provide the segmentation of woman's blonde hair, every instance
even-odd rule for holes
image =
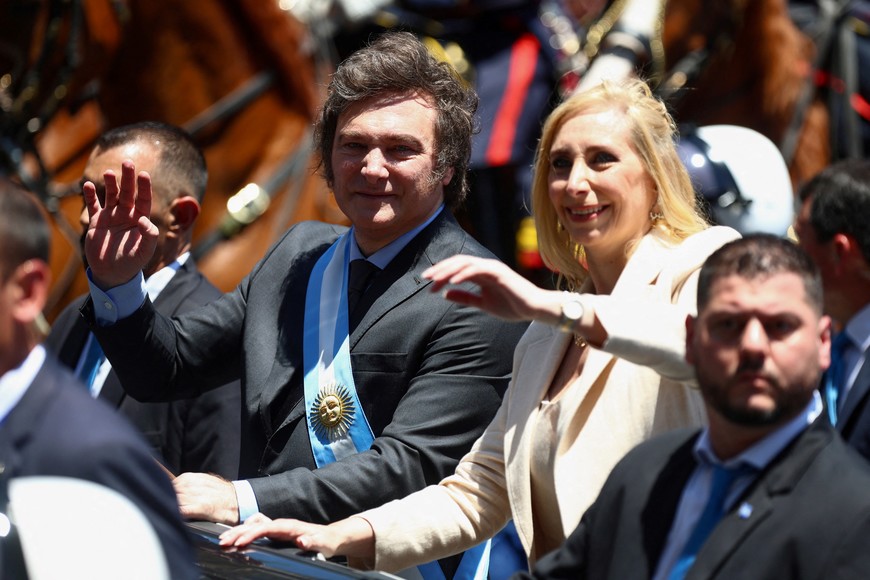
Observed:
[[[546,265],[560,274],[560,283],[574,290],[587,278],[583,248],[574,242],[560,223],[549,196],[550,149],[557,133],[568,120],[580,114],[610,110],[619,110],[624,114],[630,126],[632,146],[655,185],[658,198],[653,208],[663,216],[650,221],[659,234],[676,242],[710,226],[699,206],[687,171],[677,153],[675,139],[677,132],[675,123],[664,104],[653,95],[645,82],[634,79],[621,83],[605,81],[599,85],[574,95],[557,107],[548,117],[544,124],[535,159],[532,195],[532,205],[538,239],[539,251]],[[631,247],[625,250],[629,253],[635,248]]]

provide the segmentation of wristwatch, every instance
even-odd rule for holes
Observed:
[[[561,314],[557,325],[560,330],[564,332],[574,332],[576,327],[577,322],[581,319],[584,313],[584,308],[579,298],[572,294],[568,299],[561,304]]]

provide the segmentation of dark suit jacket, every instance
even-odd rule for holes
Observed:
[[[718,525],[698,553],[696,562],[686,575],[687,580],[713,579],[768,580],[830,579],[865,579],[870,577],[870,551],[866,548],[870,532],[870,467],[846,445],[825,420],[818,420],[772,462]],[[681,429],[639,445],[616,466],[598,498],[562,547],[540,561],[532,574],[534,578],[647,579],[654,574],[685,485],[696,465],[691,450],[698,434]],[[753,507],[748,517],[741,517],[738,512],[744,502]]]
[[[191,542],[180,515],[171,483],[152,457],[142,437],[118,414],[108,406],[91,398],[83,385],[49,355],[30,387],[0,426],[0,486],[5,491],[9,479],[28,476],[63,476],[91,481],[113,489],[131,500],[152,524],[163,547],[173,578],[197,578]]]
[[[355,311],[350,340],[353,373],[361,404],[376,438],[371,449],[316,470],[308,436],[303,395],[302,335],[306,288],[314,263],[346,228],[315,222],[298,223],[269,252],[236,289],[211,304],[173,320],[158,315],[148,302],[130,317],[95,331],[128,392],[141,400],[161,400],[195,393],[241,376],[245,396],[240,475],[250,480],[262,511],[271,517],[292,517],[315,522],[330,522],[407,495],[450,474],[494,415],[509,380],[513,350],[526,325],[504,322],[473,308],[456,305],[429,291],[430,282],[420,276],[427,267],[456,253],[490,256],[446,211],[418,234],[374,280]],[[93,321],[91,301],[83,309]]]
[[[838,415],[837,429],[848,443],[866,458],[870,460],[870,363],[868,359],[870,353],[864,352],[865,361],[852,387],[849,391]]]
[[[130,397],[124,392],[116,373],[113,369],[107,377],[98,397],[120,409],[145,436],[154,452],[173,473],[192,472],[211,472],[232,480],[237,477],[239,464],[241,409],[241,392],[238,380],[193,398],[166,403],[142,403]],[[194,266],[192,260],[187,260],[155,300],[154,308],[166,316],[175,316],[216,299],[222,295]],[[82,296],[67,307],[58,317],[44,345],[56,354],[62,363],[75,370],[90,330],[79,311],[87,296]]]

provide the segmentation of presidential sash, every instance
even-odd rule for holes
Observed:
[[[465,551],[457,569],[453,576],[453,580],[487,580],[488,576],[491,547],[491,540],[488,540]],[[424,580],[446,580],[438,562],[432,561],[417,567],[418,572]]]
[[[350,360],[347,296],[347,278],[351,238],[350,231],[338,239],[316,262],[308,283],[305,306],[303,348],[305,409],[310,442],[316,464],[320,467],[370,448],[374,440],[374,435],[362,410],[355,387]],[[453,580],[483,580],[487,578],[490,548],[490,540],[466,551]],[[436,560],[411,569],[400,575],[427,580],[444,580],[444,574]]]
[[[342,236],[319,258],[309,279],[305,304],[303,350],[305,407],[310,441],[316,464],[320,467],[370,448],[375,438],[358,399],[351,368],[349,345],[347,294],[347,277],[351,236],[349,232]]]

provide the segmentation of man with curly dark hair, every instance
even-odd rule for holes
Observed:
[[[439,63],[411,33],[387,33],[347,59],[336,69],[315,133],[323,173],[352,228],[309,222],[293,226],[234,291],[191,313],[171,319],[160,316],[139,290],[141,271],[155,245],[157,229],[148,219],[152,179],[126,162],[119,173],[105,173],[106,201],[101,203],[92,184],[85,184],[84,195],[90,218],[85,246],[93,287],[84,311],[127,392],[144,401],[185,397],[241,377],[243,400],[240,482],[199,473],[181,474],[174,483],[185,516],[235,525],[258,511],[268,516],[330,522],[404,496],[448,476],[494,416],[508,382],[513,350],[526,325],[499,321],[474,308],[447,303],[429,290],[421,272],[452,254],[492,255],[460,228],[449,210],[464,196],[477,99],[447,64]],[[451,578],[459,560],[442,561],[442,573]]]

